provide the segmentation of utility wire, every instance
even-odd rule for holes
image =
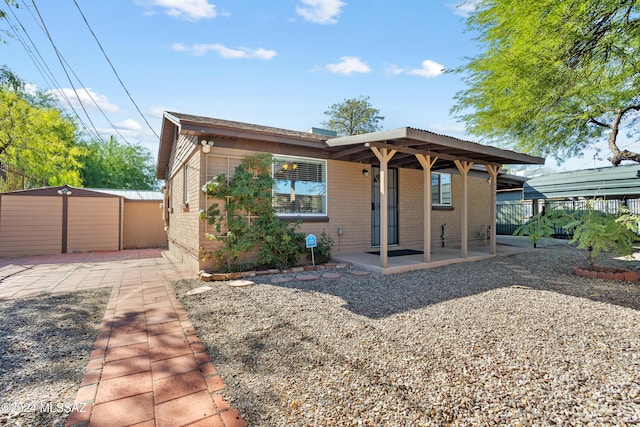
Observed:
[[[85,86],[66,59],[62,56],[63,60],[77,81],[83,88],[98,110],[119,136],[123,142],[130,146],[132,145],[124,136],[106,114],[97,102],[91,92],[87,90]],[[44,64],[55,83],[55,86],[48,82],[50,87],[54,87],[57,91],[60,97],[64,98],[73,111],[73,106],[66,94],[61,88],[61,85],[56,81],[50,69],[46,66],[46,62],[29,36],[27,31],[13,11],[11,12],[22,28],[22,31],[25,33],[41,60]],[[21,41],[23,45],[32,58],[33,63],[39,68],[37,60],[33,58],[33,55],[30,51],[29,47],[25,46],[25,42]],[[76,114],[76,116],[85,129],[91,134],[92,133],[88,126],[84,123],[80,117]],[[35,17],[29,8],[25,4],[25,10],[26,8],[35,20],[40,26],[44,33],[45,30]],[[103,140],[97,132],[94,136],[97,140]],[[46,81],[47,80],[46,76],[41,71],[40,73]],[[20,36],[14,28],[14,31],[19,39],[20,41]]]
[[[82,110],[91,124],[91,126],[98,136],[99,140],[103,142],[105,141],[100,137],[100,133],[91,119],[88,112],[78,94],[78,91],[72,81],[62,59],[62,56],[58,48],[54,42],[41,14],[36,4],[35,0],[30,0],[39,18],[45,33],[55,52],[59,62],[70,85],[76,95],[78,102],[82,108]]]
[[[125,92],[141,116],[149,128],[159,140],[159,136],[155,130],[149,123],[147,119],[140,109],[137,104],[132,97],[106,53],[103,47],[87,20],[76,0],[73,0],[75,5],[76,6],[84,21],[106,59]]]
[[[64,61],[67,65],[71,71],[71,72],[78,82],[82,86],[84,90],[93,102],[96,107],[111,126],[127,145],[131,146],[131,145],[112,122],[97,102],[91,93],[82,82],[70,66],[67,61],[63,58]]]
[[[74,108],[70,100],[67,96],[65,92],[60,89],[60,85],[53,74],[36,45],[31,38],[28,32],[16,14],[10,9],[11,13],[18,25],[12,22],[9,16],[5,16],[14,35],[23,47],[36,67],[38,71],[50,88],[55,88],[60,96],[66,103],[73,112],[81,125],[88,133],[92,134],[91,129],[87,126]],[[96,134],[91,135],[99,140],[100,136]],[[35,16],[31,15],[37,23]],[[24,33],[26,39],[20,34]],[[30,8],[24,7],[28,10]]]
[[[39,11],[35,2],[35,0],[31,0],[35,10],[42,24],[44,30],[49,40],[52,45],[57,57],[70,84],[77,98],[79,103],[92,127],[99,136],[99,133],[96,128],[89,115],[83,103],[78,94],[78,92],[72,80],[69,75],[62,59],[61,55],[54,42]],[[103,142],[102,138],[98,138]]]
[[[8,15],[5,16],[15,37],[22,46],[40,74],[50,88],[55,88],[73,112],[79,123],[91,134],[91,130],[82,119],[67,96],[67,94],[60,90],[60,86],[44,58],[31,38],[27,30],[13,10],[11,8],[10,11],[17,24],[13,23]],[[36,23],[38,23],[37,19],[25,4],[25,9],[27,9]],[[97,133],[93,135],[98,139],[101,139]],[[27,39],[24,38],[21,33],[24,33]]]

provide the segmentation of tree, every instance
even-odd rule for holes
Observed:
[[[96,141],[85,142],[81,145],[85,148],[85,153],[81,159],[82,163],[81,176],[85,187],[96,188],[148,190],[157,189],[158,185],[155,175],[155,170],[151,153],[145,148],[139,145],[132,145],[120,144],[112,136],[108,142]]]
[[[4,2],[6,7],[8,8],[13,7],[18,8],[19,6],[16,0],[5,0]],[[6,19],[6,15],[7,15],[6,11],[0,8],[0,20]],[[0,33],[4,33],[10,35],[12,34],[7,30],[1,30]],[[0,43],[4,43],[4,38],[0,37]]]
[[[486,46],[485,51],[452,72],[461,73],[468,89],[458,92],[452,112],[464,121],[469,132],[495,142],[506,141],[516,149],[540,155],[552,155],[559,160],[579,154],[599,139],[607,137],[611,155],[609,159],[614,166],[625,160],[640,162],[640,154],[618,148],[618,133],[626,128],[630,137],[637,136],[640,114],[640,2],[633,0],[605,0],[595,1],[573,0],[481,0],[466,24],[469,29],[478,33],[477,40]]]
[[[329,116],[329,120],[321,124],[325,127],[337,132],[339,136],[346,136],[374,132],[382,129],[378,122],[383,121],[384,117],[379,115],[380,111],[372,106],[369,101],[369,97],[361,96],[358,98],[346,99],[341,103],[334,103],[324,114]]]
[[[75,122],[64,116],[62,112],[53,106],[50,98],[43,94],[30,95],[21,90],[25,85],[4,67],[0,72],[0,163],[6,166],[0,176],[0,188],[5,191],[20,189],[24,186],[31,187],[46,185],[81,185],[79,158],[83,150],[75,144],[77,129]],[[26,178],[25,182],[5,173],[9,169]]]
[[[632,213],[625,207],[621,208],[617,214],[606,213],[595,209],[602,200],[588,198],[585,209],[574,210],[550,208],[532,218],[515,230],[514,235],[527,236],[534,247],[540,239],[551,237],[556,233],[556,228],[562,228],[568,234],[572,236],[570,243],[575,244],[577,249],[583,249],[589,269],[595,269],[595,263],[600,253],[604,251],[623,256],[627,256],[633,253],[634,245],[638,240],[637,232],[640,216]]]

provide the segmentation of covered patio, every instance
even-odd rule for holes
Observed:
[[[331,149],[330,159],[380,165],[380,253],[343,254],[340,259],[365,266],[380,265],[375,270],[385,274],[422,269],[457,262],[474,261],[497,255],[496,232],[496,193],[498,173],[503,164],[544,164],[544,158],[524,154],[471,142],[414,128],[406,127],[386,131],[328,139],[326,143]],[[393,257],[389,257],[388,222],[388,198],[386,182],[390,168],[423,169],[423,245],[419,250],[423,253]],[[462,179],[461,234],[459,247],[438,247],[436,252],[432,250],[431,214],[433,209],[432,200],[432,172],[452,168],[458,171]],[[468,206],[468,187],[467,178],[470,171],[479,169],[476,164],[485,170],[491,185],[491,196],[486,208],[490,210],[489,238],[486,245],[469,247]]]
[[[455,263],[479,261],[497,256],[505,256],[533,250],[527,237],[507,236],[496,236],[497,241],[495,254],[488,253],[487,246],[475,243],[469,245],[467,258],[460,258],[460,248],[446,247],[439,247],[431,252],[431,262],[424,262],[424,256],[421,252],[397,256],[388,256],[388,264],[386,268],[380,267],[380,256],[369,252],[355,252],[342,254],[333,257],[334,261],[350,263],[359,268],[381,274],[394,274],[439,267]],[[546,239],[537,246],[541,248],[549,246],[566,245],[569,241],[556,239]],[[398,251],[404,253],[413,252],[393,247],[390,252]]]

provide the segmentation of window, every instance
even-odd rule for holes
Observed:
[[[189,172],[188,165],[185,165],[183,171],[183,204],[188,206],[189,202]]]
[[[451,206],[451,175],[446,173],[432,173],[432,205],[444,205]]]
[[[281,215],[326,215],[326,161],[292,157],[275,157],[274,162],[274,173],[275,185],[273,203],[277,213]]]

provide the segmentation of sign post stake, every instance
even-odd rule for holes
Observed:
[[[315,235],[314,234],[310,234],[305,238],[306,246],[306,247],[311,249],[312,260],[312,264],[315,266],[314,248],[317,246],[317,240]]]

